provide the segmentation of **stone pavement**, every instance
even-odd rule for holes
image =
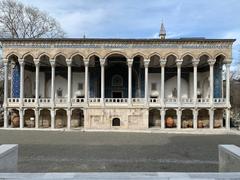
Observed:
[[[28,173],[20,174],[19,173],[13,174],[0,174],[0,179],[6,179],[4,180],[15,179],[22,179],[20,180],[27,179],[27,180],[38,179],[48,180],[55,179],[61,180],[72,179],[79,179],[90,180],[94,179],[101,180],[124,180],[128,179],[147,180],[175,180],[173,179],[180,180],[239,180],[240,178],[240,173],[157,173],[159,172],[151,173],[142,173],[136,172],[138,173],[42,173],[32,174]]]

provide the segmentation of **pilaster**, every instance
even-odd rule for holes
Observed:
[[[133,59],[128,59],[127,64],[128,62],[128,101],[130,107],[132,104],[132,71]]]

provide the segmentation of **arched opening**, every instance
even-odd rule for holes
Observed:
[[[66,62],[66,58],[62,55],[58,55],[55,59],[55,66],[56,64],[55,73],[55,95],[56,99],[58,99],[67,98],[68,92],[68,88],[67,90],[68,84],[68,71]],[[51,84],[48,85],[51,87]]]
[[[112,121],[112,125],[113,127],[120,126],[120,119],[118,118],[113,118]]]
[[[214,65],[214,98],[223,98],[223,73],[222,73],[223,71],[223,67],[224,63],[223,63],[225,59],[225,56],[221,55],[220,55],[216,57],[216,61]]]
[[[225,127],[225,120],[223,116],[224,112],[224,109],[220,109],[222,108],[214,110],[214,128],[221,128]]]
[[[26,109],[24,115],[24,127],[30,128],[34,128],[35,126],[35,113],[33,109]]]
[[[79,109],[75,109],[72,111],[71,122],[71,127],[73,128],[84,127],[84,114],[83,110]]]
[[[51,127],[51,117],[50,110],[46,109],[42,109],[40,112],[39,119],[39,127],[42,128],[47,128]]]
[[[210,98],[210,67],[208,62],[210,58],[208,57],[210,56],[203,54],[205,55],[201,55],[199,59],[200,59],[197,70],[198,72],[198,88],[197,97],[199,98],[203,98],[207,99]]]
[[[209,111],[206,109],[200,109],[198,112],[198,128],[209,128]]]
[[[81,55],[77,54],[72,57],[72,76],[71,74],[72,80],[72,91],[71,96],[74,98],[84,98],[85,96],[85,71],[83,57]]]
[[[168,128],[175,128],[177,123],[176,124],[177,120],[177,114],[175,109],[169,109],[166,111],[165,118],[165,127]]]
[[[182,118],[181,127],[184,128],[193,128],[193,113],[191,109],[184,109],[182,112]]]
[[[181,82],[185,82],[183,83],[181,83],[181,98],[184,99],[193,98],[193,96],[194,88],[193,90],[194,84],[193,66],[192,62],[193,58],[191,55],[186,55],[184,56],[183,57],[183,61],[181,67]]]
[[[40,59],[39,66],[39,98],[51,98],[51,67],[49,59],[49,56],[48,56],[44,54],[42,55],[41,55],[39,59]]]
[[[19,110],[15,109],[11,109],[10,112],[10,122],[8,122],[10,126],[10,123],[12,127],[15,128],[19,128],[20,126],[20,121]]]
[[[161,127],[161,121],[160,110],[156,109],[151,109],[149,112],[149,127]]]
[[[24,98],[35,98],[35,82],[36,72],[35,74],[36,69],[35,68],[34,59],[32,55],[28,55],[24,57],[24,64],[25,62],[24,71]]]
[[[101,71],[100,60],[98,56],[93,55],[93,56],[90,57],[89,62],[89,77],[90,81],[89,85],[90,93],[90,98],[100,98],[101,96]]]
[[[63,128],[67,126],[67,115],[66,110],[62,109],[60,109],[56,111],[55,122],[55,127],[58,128]]]
[[[11,81],[8,81],[8,85],[9,89],[8,93],[8,97],[15,98],[20,98],[20,65],[18,59],[19,58],[15,55],[13,54],[8,57],[8,78],[10,77]]]
[[[174,55],[170,55],[165,59],[167,60],[165,68],[165,98],[168,99],[176,99],[177,97],[177,68],[176,61],[177,57]]]
[[[123,55],[117,54],[113,54],[109,56],[108,56],[106,60],[105,73],[105,94],[106,98],[127,98],[128,96],[128,68],[127,64],[126,59]],[[112,83],[114,79],[116,76],[119,81],[120,79],[122,83],[114,84]]]
[[[160,61],[160,57],[158,55],[154,55],[150,57],[149,70],[149,82],[148,86],[149,90],[148,90],[150,98],[160,98],[160,94],[161,86],[160,88],[161,76],[161,72]]]
[[[135,98],[143,98],[144,96],[144,72],[145,74],[144,67],[144,58],[141,56],[138,55],[133,58],[132,73],[132,97]]]

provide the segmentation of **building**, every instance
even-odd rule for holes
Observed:
[[[165,39],[166,32],[162,26],[159,39],[91,39],[87,38],[79,39],[1,39],[5,72],[4,119],[4,128],[10,128],[14,127],[21,128],[65,128],[69,129],[81,127],[85,129],[146,129],[154,127],[163,129],[168,128],[196,128],[230,128],[230,91],[229,74],[232,57],[232,45],[235,39],[216,39],[194,38]],[[223,94],[222,67],[226,68],[226,95]]]

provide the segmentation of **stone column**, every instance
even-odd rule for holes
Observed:
[[[133,59],[128,59],[127,64],[128,62],[128,102],[131,107],[132,101],[132,71]]]
[[[198,82],[197,78],[198,80],[197,75],[197,68],[199,61],[198,59],[194,59],[192,62],[193,66],[194,74],[193,72],[194,76],[193,83],[194,83],[194,87],[193,100],[196,107],[197,99],[197,82]]]
[[[164,105],[164,101],[165,97],[164,98],[165,94],[165,71],[166,59],[162,59],[160,62],[161,68],[161,105],[163,106]],[[165,123],[164,124],[165,126]]]
[[[24,113],[22,108],[20,108],[19,111],[20,125],[20,129],[23,129],[24,127]]]
[[[53,109],[55,105],[55,60],[52,60],[50,61],[51,65],[51,105]]]
[[[182,60],[178,60],[176,61],[177,67],[177,103],[179,107],[181,104],[181,65],[183,61]]]
[[[8,126],[8,109],[7,111],[8,101],[7,103],[8,99],[8,64],[7,60],[3,60],[4,62],[4,101],[3,105],[4,109],[4,128],[7,128]]]
[[[150,61],[151,60],[148,59],[144,60],[145,74],[145,105],[149,104],[148,103],[148,98],[149,100],[148,95],[149,97],[148,92],[148,66]]]
[[[20,68],[20,102],[21,106],[23,106],[24,92],[24,71],[25,63],[23,59],[21,59],[19,60]]]
[[[227,61],[226,66],[226,103],[227,109],[225,110],[226,112],[226,129],[230,130],[230,110],[229,110],[231,106],[230,103],[230,69],[231,61]]]
[[[161,129],[165,129],[165,112],[166,114],[165,110],[166,109],[161,109]]]
[[[177,109],[177,129],[181,129],[181,124],[182,110],[181,109]]]
[[[39,109],[37,107],[35,110],[35,128],[39,128]]]
[[[209,125],[210,129],[213,129],[214,127],[214,109],[209,109]]]
[[[88,75],[88,69],[89,63],[86,59],[84,62],[85,68],[85,102],[88,103],[88,77],[89,73]]]
[[[105,92],[105,59],[100,59],[101,71],[101,103],[104,103],[104,100],[105,96],[104,98]]]
[[[51,112],[51,129],[54,129],[55,127],[55,110],[53,109],[52,108],[50,114]]]
[[[213,105],[214,91],[214,71],[213,67],[214,69],[214,65],[216,61],[217,60],[211,59],[210,59],[208,63],[209,63],[210,69],[210,101],[211,107]]]
[[[38,106],[39,96],[39,70],[40,68],[39,59],[36,59],[34,60],[36,73],[35,76],[35,84],[36,82],[35,87],[35,100],[36,106]]]
[[[67,129],[70,130],[71,128],[71,118],[72,112],[71,114],[71,109],[68,109],[67,112]]]
[[[71,82],[72,78],[71,76],[72,74],[72,70],[71,66],[72,62],[71,59],[67,59],[66,61],[68,69],[68,98],[67,102],[68,104],[68,108],[72,107],[71,106],[71,90],[72,80]]]
[[[197,123],[198,119],[198,111],[199,110],[195,109],[193,111],[193,128],[196,129],[198,128],[198,121]]]

